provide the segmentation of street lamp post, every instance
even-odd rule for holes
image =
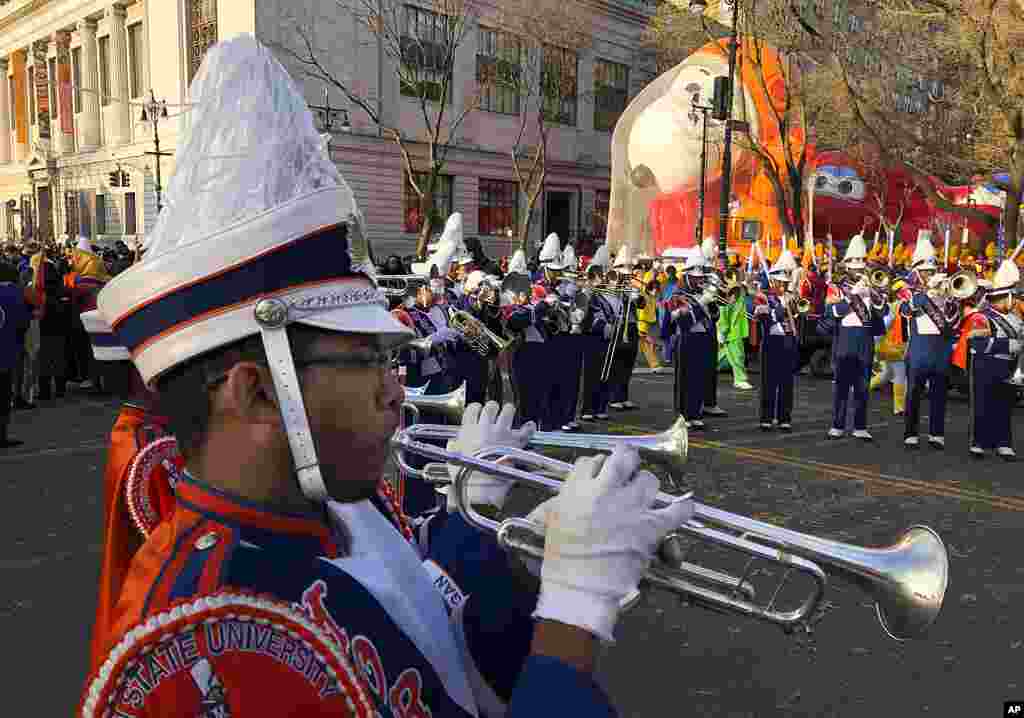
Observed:
[[[722,168],[722,180],[720,204],[719,249],[719,263],[723,272],[727,267],[727,249],[729,206],[731,195],[731,155],[732,133],[732,115],[738,44],[738,8],[739,0],[720,0],[724,2],[731,2],[732,6],[731,29],[729,41],[728,70],[728,81],[726,85],[726,113],[723,143]],[[689,8],[692,14],[702,15],[707,10],[707,0],[690,0]]]
[[[700,186],[698,198],[698,221],[695,227],[695,245],[699,247],[702,245],[704,228],[705,208],[706,166],[707,120],[708,111],[713,111],[713,107],[700,105],[694,96],[692,102],[691,119],[696,120],[696,112],[701,112],[702,132],[701,165]]]
[[[166,152],[161,152],[158,129],[160,120],[168,118],[168,114],[166,101],[157,101],[151,88],[149,100],[143,104],[140,118],[141,122],[150,122],[153,128],[154,152],[147,152],[143,154],[155,157],[155,187],[158,217],[162,209],[161,156],[170,156],[174,153]]]

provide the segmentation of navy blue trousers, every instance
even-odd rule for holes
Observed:
[[[544,371],[551,372],[553,379],[546,415],[541,427],[543,430],[560,431],[562,426],[574,421],[580,392],[581,378],[583,367],[584,350],[587,338],[581,335],[569,335],[554,336],[548,343],[550,360]]]
[[[1003,360],[975,354],[972,358],[970,370],[970,397],[972,413],[971,439],[972,445],[985,449],[1004,447],[1012,447],[1012,412],[1016,397],[1015,388],[1005,383],[1011,377],[1016,365],[1013,361]]]
[[[520,425],[533,420],[540,427],[546,417],[549,397],[555,379],[549,365],[551,356],[546,342],[524,342],[516,351],[512,359],[513,380],[516,386],[516,392],[518,403],[516,424]]]
[[[777,420],[780,424],[791,423],[794,392],[794,369],[798,356],[797,339],[792,336],[770,334],[764,338],[761,351],[761,408],[760,421],[765,424]]]
[[[853,394],[854,410],[854,430],[867,430],[867,411],[869,376],[871,369],[871,361],[865,362],[862,356],[855,355],[836,356],[836,364],[833,429],[845,430],[851,390]]]
[[[582,413],[590,415],[607,413],[609,398],[609,383],[600,381],[608,345],[602,336],[589,335],[584,337],[583,342],[583,406]]]
[[[929,387],[929,435],[940,437],[944,436],[945,417],[948,383],[948,367],[924,366],[914,366],[908,362],[907,394],[905,410],[905,428],[904,437],[918,436],[920,420],[920,409],[926,383]]]
[[[678,414],[690,421],[700,420],[705,402],[705,395],[708,385],[709,365],[717,361],[717,356],[712,360],[710,352],[712,347],[709,334],[689,333],[685,340],[680,332],[676,338],[675,361],[675,408]]]

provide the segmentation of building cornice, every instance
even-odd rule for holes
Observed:
[[[22,6],[13,10],[0,19],[0,32],[4,31],[10,28],[13,24],[32,13],[50,3],[53,0],[31,0]]]
[[[55,30],[71,28],[79,21],[91,17],[99,17],[110,4],[110,0],[31,0],[29,3],[0,19],[0,56],[7,55],[17,49],[25,47],[34,41],[50,37]]]

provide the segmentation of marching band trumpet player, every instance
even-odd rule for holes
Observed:
[[[719,365],[718,358],[720,348],[718,322],[720,318],[720,309],[717,301],[706,306],[710,326],[709,337],[711,359],[706,377],[707,385],[705,389],[702,411],[702,417],[727,417],[727,412],[718,405],[718,383]],[[711,237],[706,237],[701,246],[701,250],[706,270],[710,277],[718,277],[715,271],[718,257],[717,241]]]
[[[553,277],[554,284],[546,298],[551,306],[550,316],[558,318],[550,326],[549,352],[550,360],[548,368],[554,375],[551,392],[548,398],[546,414],[541,426],[544,430],[576,432],[580,427],[576,417],[580,394],[583,369],[584,342],[582,335],[582,323],[586,312],[576,307],[575,302],[579,289],[574,280],[560,275],[565,270],[575,271],[577,264],[575,250],[571,244],[567,244],[557,262],[549,262],[546,266],[546,272]]]
[[[675,408],[678,414],[686,419],[688,428],[698,431],[705,429],[705,424],[701,417],[708,380],[707,375],[712,365],[710,332],[713,327],[706,307],[714,301],[704,293],[705,265],[701,248],[695,247],[687,250],[680,278],[681,290],[665,302],[665,313],[662,326],[662,336],[664,340],[674,342],[675,369],[674,384]]]
[[[761,400],[760,427],[762,431],[771,431],[775,422],[781,431],[792,432],[792,419],[794,379],[794,371],[799,358],[796,305],[798,297],[788,291],[792,272],[798,267],[790,249],[785,249],[768,272],[770,288],[768,294],[760,293],[754,296],[754,317],[760,324],[761,348],[760,383]]]
[[[920,405],[927,384],[929,400],[929,428],[927,440],[929,445],[940,450],[945,447],[944,430],[948,384],[953,347],[960,318],[956,300],[950,296],[945,275],[939,274],[936,254],[927,230],[921,230],[911,262],[911,275],[912,287],[904,287],[898,295],[901,300],[899,315],[908,320],[908,347],[905,360],[907,375],[907,397],[905,414],[904,445],[913,448],[919,446]]]
[[[635,404],[629,400],[629,386],[639,350],[639,334],[637,310],[643,306],[645,300],[631,278],[634,263],[629,245],[624,245],[617,254],[613,266],[619,276],[626,277],[626,281],[620,283],[624,291],[610,301],[617,304],[616,313],[622,316],[623,334],[619,337],[609,377],[609,407],[618,410],[626,410],[635,408]]]
[[[864,274],[866,249],[862,235],[855,235],[850,241],[844,259],[844,268],[853,281],[847,281],[844,286],[829,287],[826,310],[819,321],[818,332],[833,335],[833,354],[835,366],[835,387],[832,425],[827,434],[831,440],[844,437],[851,391],[853,395],[854,413],[854,437],[867,442],[873,441],[873,437],[867,430],[868,383],[873,362],[875,337],[885,334],[884,317],[888,310],[886,303],[872,297],[872,291]]]
[[[993,286],[987,293],[987,304],[964,322],[963,330],[967,335],[970,353],[969,376],[971,413],[970,454],[981,459],[989,449],[995,449],[996,455],[1008,461],[1016,460],[1012,432],[1012,410],[1016,396],[1016,388],[1007,383],[1014,371],[1024,336],[1024,321],[1014,313],[1014,289],[1020,278],[1020,271],[1012,261],[1004,259],[992,280]]]

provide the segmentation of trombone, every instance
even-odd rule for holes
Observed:
[[[788,632],[802,627],[810,630],[825,593],[829,573],[853,582],[873,596],[879,621],[887,635],[899,641],[922,635],[939,615],[948,583],[949,570],[947,550],[938,535],[927,527],[915,526],[904,532],[892,545],[880,548],[860,547],[797,532],[697,503],[693,518],[668,536],[659,547],[658,554],[645,575],[643,583],[673,592],[706,608],[749,616],[778,625]],[[477,471],[508,481],[523,483],[557,493],[563,480],[507,465],[508,460],[564,477],[573,470],[573,465],[518,448],[500,447],[483,450],[471,457],[418,441],[448,427],[420,425],[396,432],[391,447],[462,468],[449,490],[463,519],[481,531],[494,532],[500,545],[509,550],[543,560],[543,528],[521,518],[511,517],[499,522],[481,515],[470,505],[468,493],[470,473]],[[751,556],[739,578],[686,562],[682,545],[688,537],[731,548]],[[751,569],[758,559],[786,568],[784,577],[765,605],[752,600],[757,591],[750,585]],[[813,587],[800,605],[790,611],[776,607],[776,601],[791,572],[801,573],[813,580]],[[663,506],[680,498],[659,492],[657,504]],[[541,440],[563,441],[554,431]]]

